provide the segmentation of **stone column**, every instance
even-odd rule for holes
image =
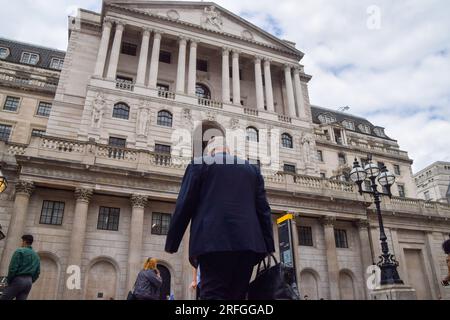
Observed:
[[[188,85],[188,95],[195,96],[196,94],[196,86],[197,64],[197,52],[198,42],[195,40],[191,39],[190,42],[190,47],[189,64]]]
[[[222,53],[222,99],[223,103],[230,103],[230,71],[229,62],[230,50],[227,48],[223,48]]]
[[[148,58],[149,46],[150,35],[151,31],[148,29],[143,29],[142,39],[141,46],[139,61],[137,73],[136,85],[143,86],[145,85],[145,79],[147,68],[147,62]]]
[[[304,98],[300,75],[300,68],[294,68],[294,81],[295,91],[297,102],[297,108],[298,114],[300,118],[306,118],[306,111]]]
[[[125,26],[122,22],[118,21],[117,23],[116,21],[116,28],[114,40],[111,52],[108,70],[107,78],[110,80],[115,80],[116,78],[118,65],[119,61],[121,46],[123,33]]]
[[[110,39],[112,24],[111,20],[105,18],[104,21],[103,26],[102,37],[100,43],[99,51],[98,52],[96,65],[94,74],[95,76],[103,78],[104,70],[106,62],[108,48]]]
[[[292,221],[292,242],[294,254],[295,263],[296,267],[296,270],[297,284],[299,288],[300,282],[301,271],[300,268],[300,260],[299,243],[299,239],[297,223],[297,214],[295,214],[295,218]]]
[[[335,241],[334,229],[334,225],[336,220],[335,217],[322,217],[322,222],[324,229],[325,240],[327,260],[328,273],[330,293],[330,300],[340,300],[339,283],[339,269],[337,257],[337,251]]]
[[[187,39],[180,37],[179,42],[179,53],[178,58],[177,75],[176,92],[179,93],[185,93],[185,89],[186,59],[186,53]]]
[[[370,291],[366,284],[367,280],[369,276],[366,272],[368,267],[373,264],[372,254],[372,250],[370,245],[369,234],[369,227],[370,225],[368,220],[362,219],[356,222],[356,226],[358,227],[360,247],[361,253],[361,259],[363,278],[365,281],[364,285],[365,291],[366,299],[370,299]]]
[[[292,69],[290,65],[285,65],[285,79],[286,87],[287,99],[289,116],[292,117],[296,117],[295,104],[295,100],[293,86],[291,69]]]
[[[132,214],[130,228],[129,248],[128,265],[127,284],[127,288],[126,292],[132,289],[139,271],[142,267],[143,230],[144,220],[144,213],[148,198],[147,196],[139,195],[132,195],[131,199],[132,209]]]
[[[239,59],[239,52],[237,51],[233,51],[232,62],[232,66],[233,72],[232,70],[233,82],[233,103],[236,105],[241,105],[241,99],[240,84],[240,80]]]
[[[8,229],[1,261],[0,266],[0,276],[6,276],[8,273],[9,263],[14,252],[21,244],[21,238],[24,232],[29,201],[34,189],[34,183],[27,181],[20,181],[16,183],[15,190],[15,199],[13,211]]]
[[[270,60],[265,60],[264,63],[264,69],[265,89],[267,109],[267,110],[271,112],[275,112],[274,106],[273,89],[272,83],[271,68],[271,64]]]
[[[255,61],[255,79],[256,93],[257,109],[262,110],[264,110],[264,93],[262,76],[261,63],[261,59],[260,57],[256,57],[254,63]]]
[[[150,67],[149,76],[149,81],[148,85],[152,88],[156,88],[157,87],[157,83],[159,68],[160,47],[161,43],[162,36],[162,32],[155,30],[154,33],[154,38],[152,51]]]
[[[70,240],[70,246],[67,266],[78,266],[82,269],[82,255],[84,247],[89,203],[93,194],[93,190],[89,189],[79,188],[75,190],[76,202]],[[82,287],[80,290],[72,289],[74,290],[69,290],[66,284],[64,294],[64,299],[69,300],[80,300],[82,297]],[[85,282],[81,281],[81,285]]]

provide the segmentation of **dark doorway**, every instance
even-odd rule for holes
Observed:
[[[214,137],[218,137],[220,136],[225,137],[224,131],[218,123],[210,121],[206,121],[196,128],[194,132],[193,143],[193,150],[194,158],[202,157],[205,149],[210,139]]]
[[[171,276],[170,272],[167,267],[166,267],[162,265],[158,265],[158,269],[160,272],[163,281],[161,289],[160,300],[168,300],[168,296],[170,296],[171,292]]]

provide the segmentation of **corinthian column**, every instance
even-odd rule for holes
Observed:
[[[185,93],[185,86],[186,64],[186,55],[187,39],[186,39],[182,37],[179,40],[179,53],[178,57],[177,76],[176,91],[179,93]]]
[[[270,60],[265,60],[264,65],[264,74],[265,84],[266,98],[267,110],[271,112],[275,112],[274,107],[273,88],[272,83],[271,68],[271,64]]]
[[[94,75],[98,77],[103,77],[106,60],[108,47],[109,43],[112,25],[112,22],[108,19],[104,19],[103,27],[102,36],[98,53],[96,65]]]
[[[188,95],[195,96],[196,94],[196,85],[197,63],[197,48],[198,44],[196,40],[191,40],[190,43],[189,67],[188,80]]]
[[[339,291],[339,269],[337,257],[337,252],[334,231],[335,217],[322,217],[322,222],[324,229],[325,240],[327,261],[328,273],[330,293],[330,299],[335,300],[339,300],[340,296]]]
[[[138,67],[137,74],[136,84],[142,86],[146,85],[145,84],[145,77],[147,69],[147,64],[149,47],[150,31],[149,29],[144,29],[143,31],[142,38],[140,54]]]
[[[130,228],[129,253],[128,260],[127,288],[127,292],[132,289],[135,282],[137,276],[142,266],[143,229],[144,221],[144,213],[145,207],[147,203],[148,197],[141,195],[132,195],[131,199],[132,209],[132,214]]]
[[[289,114],[290,117],[296,117],[295,104],[295,100],[293,86],[292,78],[291,67],[290,65],[285,65],[285,80],[286,86],[287,98]]]
[[[261,62],[261,58],[257,57],[256,57],[254,62],[255,64],[255,81],[256,93],[257,109],[262,110],[264,110],[264,97],[263,82],[262,77]]]
[[[68,261],[68,266],[79,266],[81,269],[82,263],[82,255],[84,247],[89,203],[93,194],[93,190],[81,188],[77,188],[75,191],[75,196],[76,202],[69,245],[70,245]],[[64,294],[64,298],[67,300],[77,300],[81,299],[82,291],[81,289],[77,290],[78,289],[69,288],[66,284]]]
[[[302,86],[300,76],[300,69],[295,67],[294,72],[294,83],[297,102],[297,110],[300,118],[306,118],[306,112],[305,103],[304,99]]]
[[[366,299],[369,299],[370,295],[370,291],[366,284],[369,275],[366,272],[368,267],[373,264],[372,257],[372,252],[369,237],[369,227],[370,225],[368,220],[363,219],[356,222],[358,228],[359,240],[360,242],[361,258],[363,277],[365,280],[364,286],[365,288]]]
[[[240,80],[239,59],[239,52],[235,51],[233,53],[232,63],[232,67],[233,73],[232,71],[233,81],[233,103],[236,105],[241,105],[241,101]]]
[[[158,75],[159,69],[160,45],[161,47],[162,32],[158,31],[155,31],[153,45],[151,59],[149,77],[149,87],[154,88],[156,88],[157,84]]]
[[[222,53],[222,99],[223,103],[230,103],[230,73],[229,60],[230,52],[228,48],[223,48]]]
[[[24,230],[28,208],[29,201],[34,189],[34,183],[27,181],[20,181],[16,183],[15,190],[15,199],[13,211],[7,233],[5,246],[4,248],[0,265],[0,275],[7,275],[9,266],[10,260],[15,250],[20,246],[22,237]]]
[[[122,38],[125,25],[121,22],[116,22],[116,28],[114,40],[113,45],[111,50],[110,59],[108,70],[107,78],[111,80],[115,80],[116,78],[118,65],[119,61]]]

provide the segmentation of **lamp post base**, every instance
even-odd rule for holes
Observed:
[[[406,285],[393,284],[395,285],[383,285],[378,288],[371,291],[370,296],[370,300],[417,300],[416,290],[411,287]]]

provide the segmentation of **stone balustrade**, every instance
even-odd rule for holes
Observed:
[[[244,111],[245,114],[258,117],[259,113],[257,109],[253,109],[245,108]]]
[[[158,90],[158,97],[160,98],[172,100],[175,100],[176,96],[177,95],[173,92],[165,90]]]
[[[119,79],[117,79],[116,82],[116,88],[118,89],[130,91],[134,91],[134,84],[133,82]]]
[[[279,121],[288,123],[292,123],[292,118],[287,116],[281,115],[278,116]]]
[[[57,84],[52,82],[48,82],[43,80],[20,76],[12,73],[8,73],[0,72],[0,82],[10,83],[11,84],[20,86],[21,88],[25,87],[26,88],[34,88],[50,92],[56,92]]]
[[[204,106],[221,109],[223,108],[223,103],[221,102],[214,101],[209,99],[199,98],[198,100],[198,104],[202,106]]]

